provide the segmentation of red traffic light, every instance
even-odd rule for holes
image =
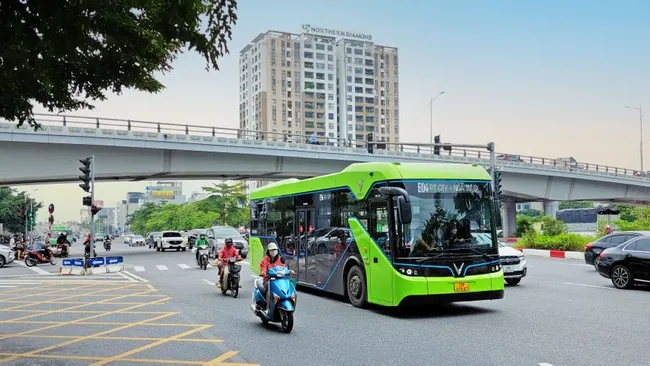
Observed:
[[[54,222],[54,216],[52,215],[50,215],[48,219],[49,224],[53,224]]]
[[[48,211],[50,214],[54,214],[53,213],[55,209],[55,206],[52,204],[51,203],[48,207]]]

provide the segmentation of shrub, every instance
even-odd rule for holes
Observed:
[[[517,247],[520,247],[532,249],[557,250],[570,251],[583,251],[587,243],[593,242],[597,238],[589,235],[589,237],[571,233],[564,233],[557,235],[541,235],[534,233],[528,233],[521,238],[517,243]]]
[[[555,236],[567,233],[567,227],[565,223],[557,219],[550,216],[544,216],[541,220],[541,234],[549,236]]]
[[[516,219],[516,229],[515,236],[517,237],[521,237],[532,230],[534,231],[533,226],[533,221],[530,217],[526,216],[517,216]]]

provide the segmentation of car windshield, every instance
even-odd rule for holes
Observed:
[[[218,238],[234,238],[232,239],[238,238],[241,236],[238,231],[234,228],[215,228],[217,229],[213,229],[215,237]]]
[[[178,232],[166,232],[162,234],[162,237],[181,237],[181,234]]]
[[[412,208],[412,224],[404,226],[404,234],[406,246],[410,248],[409,256],[421,256],[441,251],[461,249],[497,252],[498,244],[494,230],[494,213],[491,195],[491,182],[458,182],[422,181],[404,183],[404,187],[410,196]]]
[[[197,229],[199,230],[195,230],[196,235],[205,235],[207,230],[203,229]]]
[[[144,238],[143,237],[139,235],[136,235],[132,237],[132,239],[137,240],[144,240]]]

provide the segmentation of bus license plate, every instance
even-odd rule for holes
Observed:
[[[458,283],[454,283],[454,291],[457,292],[466,292],[470,291],[470,284],[467,282],[462,282]]]

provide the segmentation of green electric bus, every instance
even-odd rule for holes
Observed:
[[[259,264],[270,241],[277,244],[290,269],[296,271],[296,282],[300,285],[348,297],[353,306],[362,307],[368,303],[386,306],[418,305],[449,302],[500,299],[504,297],[504,278],[499,259],[496,230],[497,214],[490,175],[482,166],[465,164],[421,163],[355,163],[338,173],[303,180],[289,179],[265,186],[251,192],[250,257],[251,268],[259,274]]]
[[[62,232],[66,235],[69,242],[72,243],[77,240],[75,239],[74,239],[72,230],[67,226],[65,225],[55,225],[51,227],[51,232],[50,245],[52,246],[56,246],[58,237]]]

